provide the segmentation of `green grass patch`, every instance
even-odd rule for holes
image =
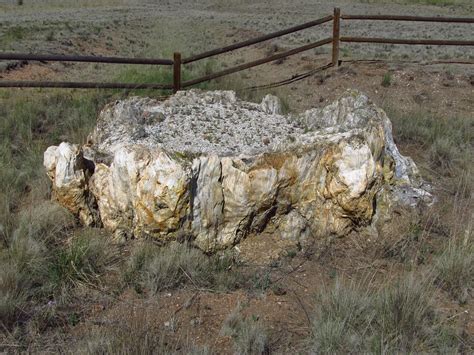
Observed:
[[[2,34],[0,36],[0,44],[3,45],[8,45],[8,44],[23,40],[30,36],[32,32],[33,33],[34,33],[34,29],[28,27],[18,26],[13,26],[4,30]]]
[[[77,231],[73,236],[66,239],[59,232],[59,225],[63,230],[68,227],[70,222],[60,224],[60,220],[53,220],[54,213],[46,215],[51,227],[48,232],[36,233],[46,225],[44,221],[36,220],[32,221],[33,227],[29,229],[22,229],[16,230],[8,246],[3,248],[0,252],[0,318],[3,325],[8,327],[21,324],[36,314],[31,312],[36,303],[46,303],[52,300],[55,304],[67,301],[70,290],[80,283],[87,284],[98,284],[101,275],[112,268],[117,260],[118,250],[108,238],[94,229],[85,229]]]
[[[78,283],[85,283],[92,284],[97,283],[99,277],[113,265],[117,261],[118,253],[112,242],[108,237],[94,229],[85,229],[69,240],[65,245],[60,247],[53,258],[48,271],[48,279],[51,284],[52,290],[62,292]]]
[[[49,195],[49,183],[42,166],[43,153],[48,146],[58,144],[62,141],[71,141],[77,143],[84,143],[88,134],[94,126],[96,118],[98,112],[111,96],[104,93],[75,91],[71,90],[64,91],[36,90],[27,92],[11,89],[13,90],[1,90],[0,95],[0,183],[2,187],[0,193],[0,235],[4,241],[9,238],[12,232],[17,226],[17,213],[25,202],[29,204],[44,200]]]
[[[161,84],[168,85],[173,83],[173,75],[171,67],[154,67],[146,68],[134,66],[130,66],[125,68],[119,72],[114,81],[122,83],[152,84]],[[162,96],[171,94],[171,90],[143,89],[136,90],[131,90],[128,92],[132,95],[141,96],[147,96],[151,97],[156,96]]]
[[[427,112],[421,109],[412,111],[404,114],[395,108],[388,106],[385,109],[393,124],[395,139],[399,142],[418,145],[425,153],[426,159],[432,168],[445,175],[451,176],[458,175],[463,171],[468,171],[472,168],[473,158],[472,152],[474,148],[474,116],[467,116],[441,117]]]
[[[385,73],[382,79],[381,85],[384,87],[388,87],[391,86],[392,82],[392,76],[390,72],[386,72],[388,73]]]
[[[173,68],[169,66],[155,66],[141,67],[134,65],[130,65],[121,70],[115,77],[114,81],[124,83],[131,83],[158,84],[173,85]],[[197,78],[214,72],[218,70],[217,62],[213,60],[209,60],[198,64],[184,65],[182,67],[182,82]],[[173,92],[170,90],[141,89],[137,90],[129,90],[128,95],[147,96],[151,97],[169,95]],[[210,88],[209,81],[193,86],[193,88],[204,89]],[[120,93],[118,90],[116,93]]]
[[[89,282],[96,281],[98,273],[102,270],[94,260],[109,260],[101,252],[99,240],[89,237],[71,237],[72,231],[77,226],[74,218],[61,207],[49,201],[50,184],[42,165],[44,151],[47,147],[64,141],[85,142],[87,134],[94,127],[97,113],[112,96],[103,92],[66,90],[10,90],[0,90],[0,189],[0,299],[1,319],[6,326],[21,324],[31,317],[31,311],[37,302],[46,302],[59,296],[63,290],[73,287],[76,281]]]

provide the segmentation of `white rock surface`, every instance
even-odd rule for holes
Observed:
[[[107,105],[98,118],[98,123],[87,144],[81,148],[66,142],[45,151],[45,166],[53,183],[54,198],[80,217],[84,224],[100,224],[120,236],[136,237],[149,236],[166,240],[188,237],[203,250],[208,251],[229,247],[250,235],[257,235],[270,227],[282,238],[300,243],[330,235],[343,235],[352,229],[370,225],[376,216],[390,211],[374,209],[378,200],[414,205],[420,201],[429,202],[432,196],[426,190],[411,159],[401,156],[393,141],[390,122],[385,113],[370,102],[367,97],[353,90],[324,109],[312,109],[298,116],[283,116],[278,98],[266,96],[260,105],[241,101],[230,91],[201,92],[193,90],[179,93],[164,102],[140,98],[133,98]]]
[[[102,111],[96,128],[91,137],[97,149],[104,153],[112,153],[125,144],[140,144],[149,148],[158,147],[188,155],[197,154],[237,155],[242,154],[255,154],[263,152],[276,145],[289,143],[292,134],[298,135],[303,132],[300,126],[280,114],[281,110],[278,98],[268,95],[261,104],[239,101],[233,91],[221,91],[205,94],[193,90],[179,92],[164,103],[146,98],[135,98],[110,104]]]

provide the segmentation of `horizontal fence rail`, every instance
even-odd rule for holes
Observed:
[[[290,50],[267,57],[237,66],[196,79],[187,81],[182,83],[182,87],[186,87],[194,85],[217,78],[260,65],[277,60],[308,50],[319,47],[332,42],[332,38],[326,38],[326,39],[303,46]]]
[[[47,55],[12,53],[0,53],[0,60],[9,60],[38,61],[45,62],[49,61],[64,62],[85,62],[96,63],[119,64],[163,65],[169,66],[174,64],[174,60],[163,59],[114,57],[98,56],[59,55]],[[151,83],[115,83],[93,82],[62,82],[40,81],[0,81],[0,87],[33,88],[60,88],[83,89],[158,89],[169,90],[173,89],[173,85],[169,84]]]
[[[0,87],[35,88],[124,89],[156,89],[177,91],[185,88],[267,63],[285,58],[308,50],[332,43],[331,57],[329,63],[312,71],[294,76],[290,79],[281,81],[274,84],[283,85],[307,77],[313,73],[339,65],[344,61],[339,60],[340,43],[362,43],[416,45],[465,46],[474,46],[474,40],[407,39],[391,38],[341,36],[341,22],[346,20],[393,21],[451,23],[474,24],[474,18],[461,18],[388,15],[352,15],[341,14],[340,8],[335,8],[333,14],[328,16],[285,29],[212,50],[182,58],[180,52],[175,52],[172,59],[136,58],[97,56],[64,55],[9,53],[0,53],[1,60],[77,62],[128,64],[160,65],[173,67],[173,82],[168,84],[158,83],[114,83],[92,82],[62,82],[40,81],[0,81]],[[229,68],[197,78],[182,82],[182,69],[184,65],[276,38],[323,24],[332,22],[332,36],[327,38],[299,47]],[[273,84],[254,86],[253,88],[272,86]]]
[[[231,51],[266,41],[275,38],[279,37],[299,31],[319,25],[332,21],[333,17],[331,15],[323,18],[305,23],[301,25],[296,26],[283,30],[275,32],[241,42],[230,45],[225,47],[219,48],[212,50],[183,59],[182,63],[185,64],[213,56]]]
[[[349,42],[368,43],[391,44],[421,45],[436,45],[459,46],[474,46],[474,41],[447,40],[437,40],[425,39],[421,40],[399,39],[382,38],[358,37],[341,37],[340,40],[342,42]]]
[[[460,18],[438,17],[409,16],[385,15],[341,15],[341,19],[348,20],[382,20],[399,21],[422,22],[429,22],[452,23],[474,23],[474,18]]]
[[[83,89],[153,89],[160,89],[169,90],[173,89],[173,85],[145,83],[138,84],[132,83],[111,83],[89,82],[62,82],[40,81],[0,81],[0,87],[32,88],[60,88]]]
[[[169,65],[173,65],[173,60],[163,59],[135,58],[113,57],[92,56],[62,55],[44,55],[32,54],[10,53],[0,53],[0,60],[15,60],[38,61],[46,61],[69,62],[81,62],[104,63],[130,64]]]

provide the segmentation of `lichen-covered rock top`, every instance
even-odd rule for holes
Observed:
[[[327,107],[308,111],[300,115],[282,115],[278,99],[273,96],[266,96],[261,104],[239,101],[233,92],[225,91],[206,92],[191,91],[179,93],[164,102],[140,98],[116,102],[105,107],[87,145],[80,147],[66,142],[45,151],[44,164],[53,183],[53,197],[79,217],[83,223],[101,225],[121,237],[139,237],[146,236],[167,240],[178,239],[184,236],[206,252],[232,246],[251,235],[257,237],[262,233],[270,233],[284,240],[300,244],[329,235],[344,235],[351,230],[370,226],[388,216],[392,204],[400,203],[411,206],[431,201],[431,196],[420,177],[413,160],[400,154],[393,140],[390,121],[384,112],[359,92],[351,91]]]

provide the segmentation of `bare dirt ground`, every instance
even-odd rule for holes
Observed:
[[[241,1],[125,1],[84,2],[85,6],[78,6],[80,2],[28,2],[20,9],[8,1],[0,0],[0,50],[20,52],[163,57],[171,57],[172,51],[181,51],[185,55],[229,44],[331,14],[334,6],[340,7],[343,13],[360,14],[398,14],[436,16],[474,16],[473,4],[468,1],[449,6],[409,5],[403,3],[311,0]],[[165,333],[170,342],[189,339],[198,344],[208,346],[217,353],[232,353],[231,337],[220,335],[221,324],[238,304],[245,304],[243,313],[261,318],[270,329],[271,341],[270,347],[275,354],[304,350],[304,340],[310,332],[311,295],[322,285],[340,274],[350,279],[369,272],[376,281],[394,278],[404,267],[401,263],[375,257],[371,251],[376,249],[372,242],[350,236],[337,242],[328,254],[289,256],[289,252],[283,248],[276,253],[285,256],[272,267],[267,260],[260,265],[254,265],[265,254],[268,244],[248,247],[256,253],[249,266],[277,281],[271,288],[252,293],[242,291],[217,293],[192,288],[161,293],[151,298],[129,290],[119,296],[105,290],[85,290],[84,300],[94,300],[76,308],[82,320],[75,327],[65,326],[61,333],[54,332],[38,341],[37,350],[48,352],[63,351],[65,342],[73,348],[84,333],[94,327],[127,322],[146,322],[152,335]],[[428,64],[437,60],[474,61],[474,49],[470,47],[407,46],[354,44],[343,46],[341,53],[342,65],[271,91],[285,98],[291,110],[299,111],[329,103],[348,88],[358,88],[383,107],[395,107],[403,112],[423,110],[438,116],[474,115],[474,68],[472,64]],[[250,94],[242,89],[249,86],[271,83],[313,70],[329,62],[331,47],[324,47],[219,80],[212,85],[237,89],[243,97],[257,98],[267,91]],[[450,24],[359,22],[343,23],[343,34],[404,38],[474,39],[474,25]],[[10,63],[0,73],[0,80],[97,80],[113,78],[120,66],[48,63]],[[332,27],[325,25],[218,57],[219,68],[250,60],[329,36]],[[473,304],[460,305],[439,291],[437,297],[447,317],[454,317],[467,324],[468,333],[474,334]],[[418,152],[410,150],[410,146],[402,146],[402,152],[413,154],[416,161]],[[382,87],[382,79],[389,72],[391,79],[390,85]],[[429,244],[438,242],[435,237]]]

